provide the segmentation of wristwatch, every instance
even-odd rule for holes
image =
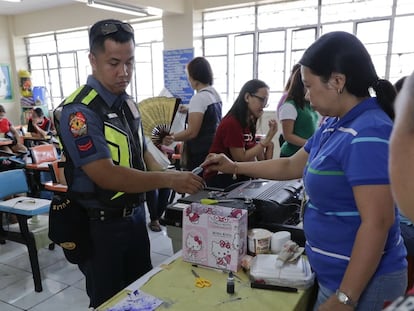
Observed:
[[[345,305],[352,306],[350,307],[356,308],[356,306],[357,304],[351,300],[351,299],[347,294],[343,292],[338,289],[335,294],[340,303],[344,304]]]

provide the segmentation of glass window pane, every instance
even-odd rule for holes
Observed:
[[[39,54],[44,53],[52,53],[56,52],[56,44],[53,35],[46,35],[48,36],[43,36],[28,38],[26,38],[26,44],[28,47],[28,54],[31,55]]]
[[[235,78],[234,89],[235,87],[235,92],[238,92],[244,84],[246,82],[254,77],[253,74],[253,55],[249,54],[245,55],[243,55],[235,56],[234,74]]]
[[[44,67],[44,60],[43,56],[31,56],[30,58],[29,56],[29,61],[31,70],[38,69],[43,69]]]
[[[408,31],[414,28],[414,16],[407,16],[405,17],[399,17],[395,19],[394,29],[393,36],[392,53],[414,53],[414,40],[410,39],[407,40],[407,31]]]
[[[89,52],[86,50],[82,50],[84,51],[78,51],[77,53],[78,69],[78,73],[79,85],[82,85],[86,83],[87,77],[88,75],[92,73],[91,67],[89,62],[88,55]],[[66,94],[64,91],[64,96],[69,96],[71,93]]]
[[[51,68],[58,68],[57,55],[55,54],[49,54],[51,55],[47,55],[48,67]]]
[[[141,96],[152,97],[152,89],[153,91],[152,79],[148,77],[152,77],[152,72],[151,63],[146,62],[148,63],[141,62],[136,64],[136,71],[138,74],[136,75],[137,89],[137,93]]]
[[[393,83],[397,81],[399,79],[404,76],[410,75],[413,71],[414,57],[414,53],[410,53],[408,54],[396,54],[392,55],[391,59],[390,74],[389,80],[393,82]]]
[[[397,3],[397,8],[396,13],[399,15],[405,14],[414,13],[414,2],[411,0],[398,0]]]
[[[253,34],[250,34],[246,35],[240,35],[235,37],[235,52],[236,56],[238,54],[253,53],[254,43],[254,38]]]
[[[239,8],[234,9],[211,12],[207,12],[203,14],[203,24],[204,36],[229,33],[238,33],[248,31],[253,31],[255,28],[255,9],[253,5],[249,7]]]
[[[285,51],[285,31],[277,31],[275,32],[265,32],[259,33],[259,52],[281,51]]]
[[[306,25],[312,25],[317,23],[318,17],[318,0],[300,0],[298,1],[290,1],[288,2],[284,1],[276,4],[262,5],[258,6],[258,15],[257,19],[258,29],[262,30],[265,29],[269,29],[281,27],[285,28],[293,26]]]
[[[60,66],[63,67],[74,67],[75,65],[75,61],[74,54],[72,53],[61,53],[59,54]]]
[[[323,0],[322,2],[321,15],[321,19],[322,23],[345,21],[351,19],[355,20],[360,19],[364,19],[376,17],[388,16],[392,14],[392,10],[393,0],[366,0],[362,1],[346,0],[341,1]]]
[[[154,21],[141,23],[137,23],[133,24],[132,25],[134,29],[135,39],[136,44],[142,43],[146,43],[156,41],[162,41],[163,39],[162,21],[161,20],[158,20]]]
[[[366,22],[357,24],[357,34],[358,38],[366,44],[381,42],[385,42],[388,43],[389,31],[389,20],[382,20],[380,21]]]
[[[204,41],[204,54],[207,55],[226,55],[227,53],[227,37],[219,37],[215,38],[206,38]]]
[[[31,73],[31,77],[32,85],[35,86],[46,86],[47,84],[45,79],[44,72],[43,70],[32,70]]]
[[[58,50],[61,52],[67,51],[71,51],[85,49],[89,49],[89,45],[88,32],[87,30],[83,30],[81,31],[77,31],[57,34],[57,38]]]
[[[213,72],[213,84],[216,89],[219,93],[228,93],[227,82],[228,77],[227,72],[227,60],[228,60],[227,56],[216,57],[208,56],[207,59],[209,62],[212,68]]]
[[[330,32],[337,31],[344,31],[352,34],[353,32],[353,23],[351,22],[339,23],[332,24],[322,25],[322,29],[321,33],[322,35]]]
[[[316,29],[314,28],[309,28],[311,29],[297,30],[293,31],[292,34],[292,50],[305,49],[308,47],[315,41],[316,37]]]
[[[76,76],[76,72],[75,68],[61,68],[60,71],[61,77],[61,81],[62,89],[64,94],[71,94],[78,87],[77,82]],[[53,88],[53,96],[57,97],[60,93],[60,89],[59,88],[59,93],[55,93],[56,90],[57,92],[57,88]],[[57,80],[51,80],[54,81],[59,81]]]
[[[258,60],[258,79],[262,80],[269,85],[270,89],[275,90],[282,90],[284,85],[283,77],[284,73],[285,62],[284,53],[268,53],[264,54],[260,54]]]

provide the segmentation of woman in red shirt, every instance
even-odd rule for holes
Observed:
[[[265,82],[257,79],[253,79],[245,83],[233,105],[218,126],[214,139],[209,151],[211,153],[224,153],[234,161],[244,162],[249,161],[258,161],[273,158],[274,145],[272,140],[277,131],[277,123],[275,119],[269,120],[269,129],[266,135],[258,142],[256,139],[256,128],[257,120],[263,115],[263,110],[267,105],[269,94],[269,88]],[[244,176],[235,176],[227,174],[216,174],[216,172],[212,172],[204,175],[207,185],[211,187],[224,188],[232,184],[249,179]]]

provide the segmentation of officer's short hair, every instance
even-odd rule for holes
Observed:
[[[93,53],[104,50],[104,41],[107,39],[111,39],[116,42],[123,43],[127,42],[131,40],[135,43],[134,34],[134,30],[132,26],[128,23],[123,22],[119,20],[113,19],[107,19],[96,22],[90,29],[89,34],[89,39],[90,51]]]

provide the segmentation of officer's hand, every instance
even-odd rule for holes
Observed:
[[[178,193],[185,193],[192,194],[197,192],[203,189],[205,185],[204,181],[201,177],[190,172],[174,171],[170,171],[172,172],[168,172],[170,179],[171,177],[170,183],[170,187]]]

